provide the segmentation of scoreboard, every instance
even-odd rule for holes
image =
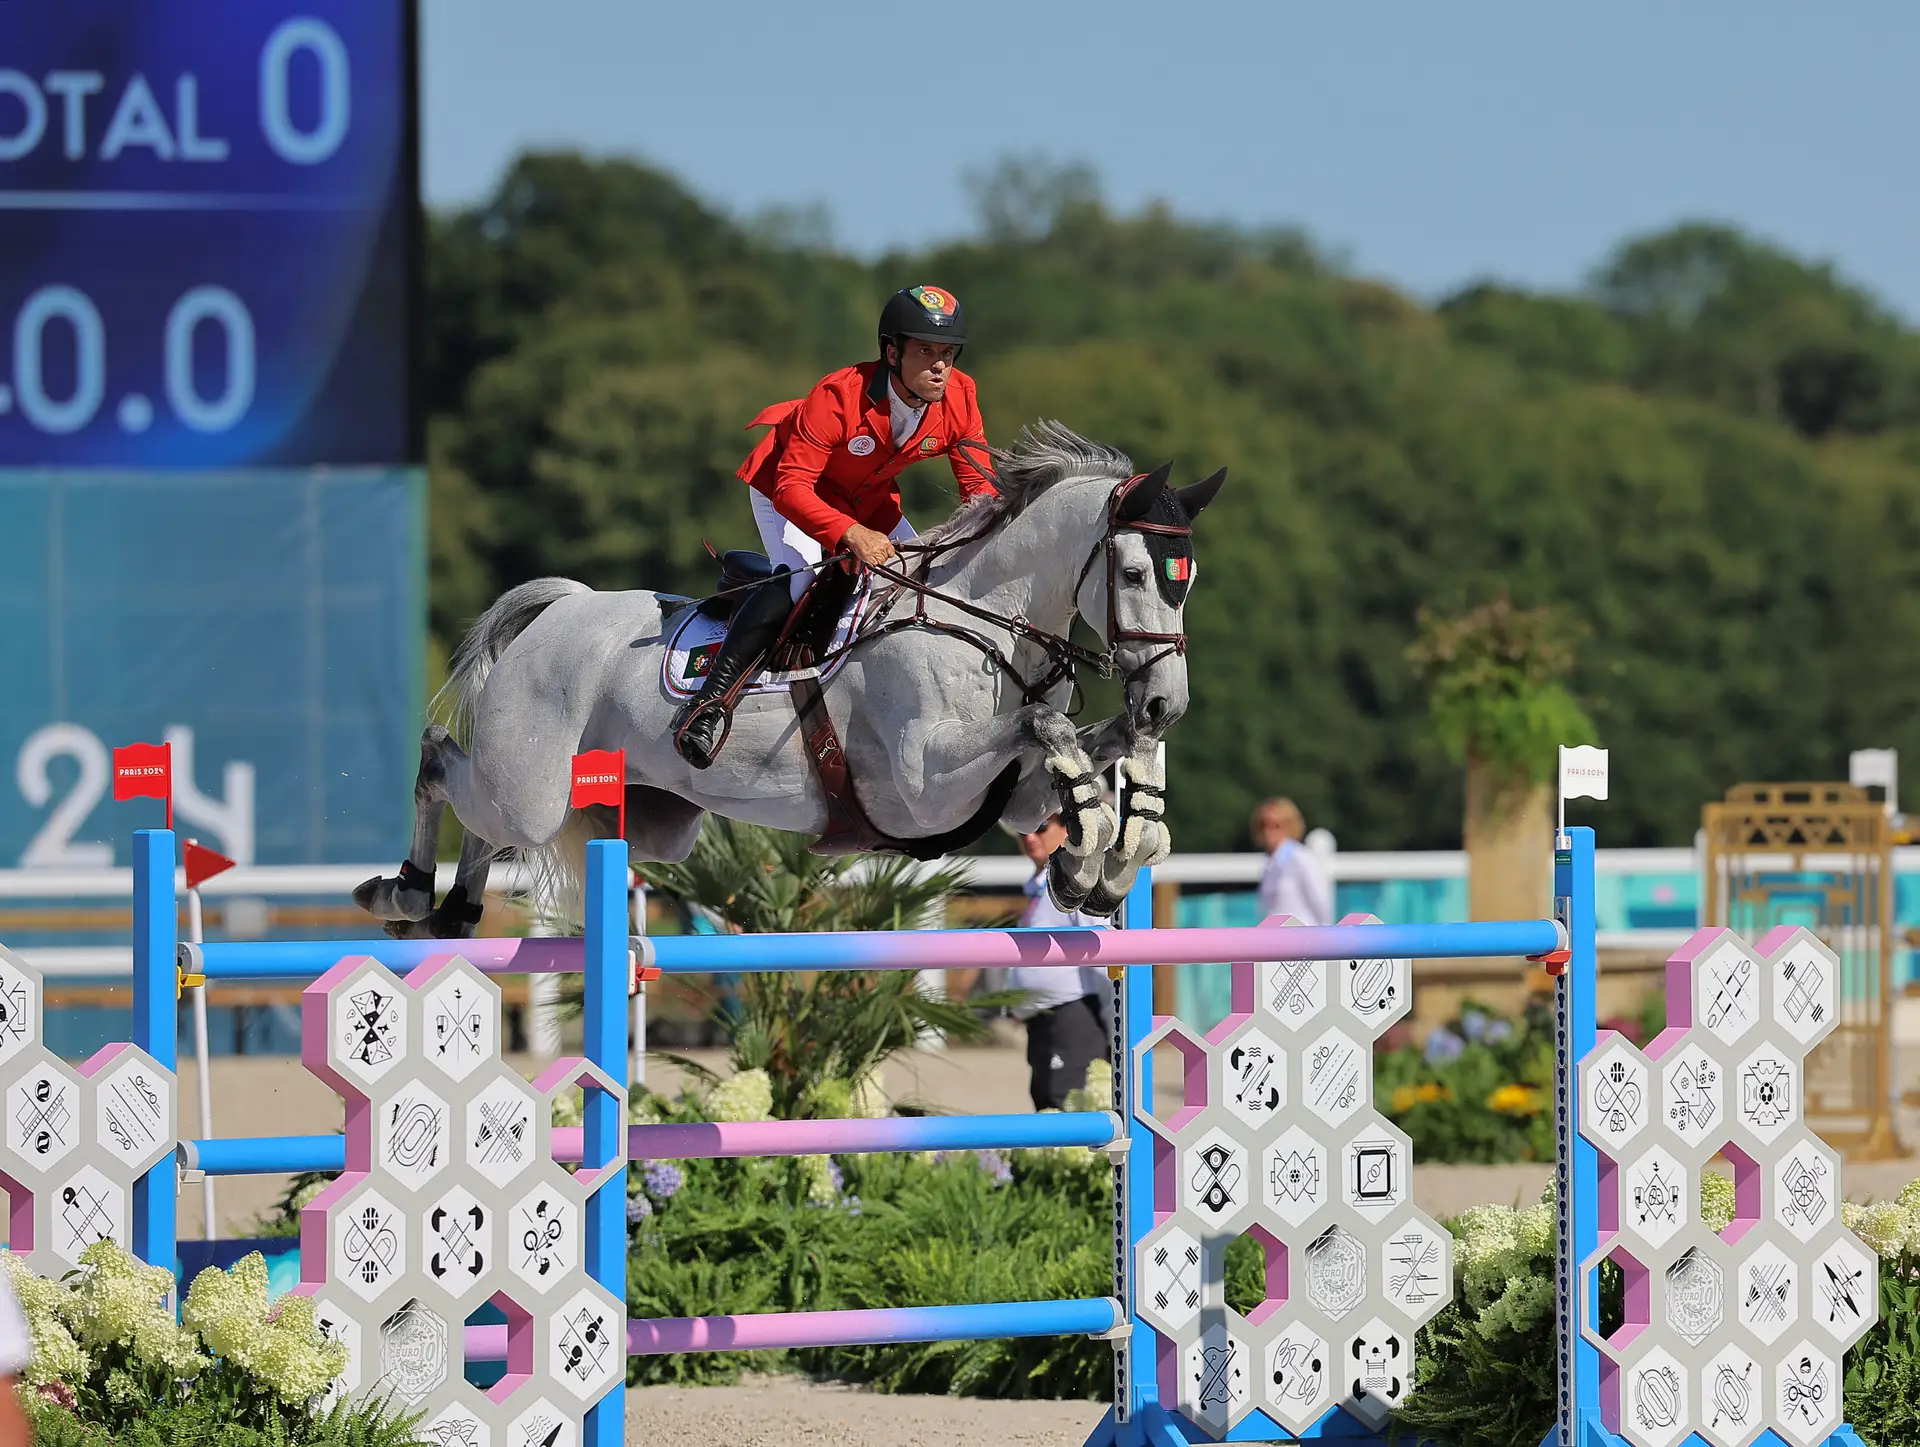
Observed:
[[[243,863],[360,862],[403,849],[424,687],[426,488],[413,376],[420,278],[415,7],[411,0],[0,0],[0,868],[88,868],[124,860],[129,832],[154,816],[108,799],[103,774],[112,745],[172,742],[181,827]]]
[[[19,0],[0,6],[0,466],[222,467],[417,461],[409,366],[417,270],[413,8],[385,0]]]

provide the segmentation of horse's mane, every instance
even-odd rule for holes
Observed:
[[[921,535],[921,542],[934,544],[985,536],[1016,516],[1048,489],[1067,478],[1091,478],[1124,481],[1135,473],[1130,457],[1117,449],[1084,438],[1056,420],[1042,420],[1024,427],[1012,447],[991,449],[998,495],[982,495],[964,503],[950,518]]]

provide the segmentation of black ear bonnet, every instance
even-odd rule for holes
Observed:
[[[1137,534],[1144,540],[1151,559],[1155,580],[1164,599],[1173,607],[1183,606],[1193,581],[1194,555],[1191,535],[1150,531]],[[1181,502],[1175,489],[1163,487],[1143,520],[1152,523],[1186,528],[1191,526],[1192,519]]]

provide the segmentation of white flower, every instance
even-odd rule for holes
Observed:
[[[798,1163],[808,1179],[807,1197],[810,1202],[823,1205],[833,1204],[838,1198],[838,1190],[833,1180],[831,1158],[825,1155],[811,1155],[797,1158]]]
[[[26,1383],[37,1386],[53,1383],[83,1381],[92,1370],[92,1359],[70,1330],[64,1315],[73,1292],[59,1283],[38,1276],[10,1252],[0,1253],[11,1284],[28,1323],[33,1358],[25,1372]]]
[[[552,1100],[551,1123],[557,1127],[578,1127],[584,1123],[584,1103],[583,1094],[577,1087],[566,1090]]]
[[[263,1256],[255,1251],[242,1259],[228,1272],[211,1267],[201,1272],[191,1285],[182,1317],[201,1332],[210,1350],[255,1378],[284,1401],[303,1404],[321,1393],[345,1370],[348,1354],[344,1344],[328,1341],[315,1324],[312,1299],[290,1295],[269,1309],[267,1272]]]
[[[770,1078],[765,1070],[756,1068],[739,1073],[715,1087],[706,1098],[706,1109],[713,1120],[723,1122],[767,1121],[772,1118],[772,1090]]]
[[[1842,1222],[1866,1245],[1878,1255],[1891,1260],[1908,1253],[1920,1253],[1920,1211],[1897,1200],[1893,1202],[1877,1202],[1862,1206],[1849,1202],[1842,1202]]]
[[[110,1239],[92,1243],[80,1256],[82,1270],[67,1307],[67,1317],[79,1342],[88,1347],[124,1344],[145,1364],[182,1378],[195,1375],[206,1365],[193,1334],[177,1325],[165,1302],[176,1284],[169,1269],[145,1265]]]
[[[1702,1173],[1699,1190],[1701,1221],[1708,1229],[1717,1233],[1725,1229],[1733,1221],[1737,1207],[1735,1183],[1728,1177],[1713,1171]]]

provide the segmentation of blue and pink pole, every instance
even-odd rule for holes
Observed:
[[[1237,960],[1271,961],[1370,958],[1499,957],[1543,955],[1559,947],[1562,933],[1552,920],[1512,922],[1263,928],[882,931],[856,934],[779,934],[621,938],[643,963],[669,974],[734,972],[746,967],[758,972],[1171,965]],[[217,943],[182,947],[189,962],[210,979],[315,978],[346,955],[371,956],[401,974],[447,953],[447,942],[378,939],[346,942]],[[459,953],[487,973],[570,973],[584,970],[584,940],[474,940],[460,941]]]

